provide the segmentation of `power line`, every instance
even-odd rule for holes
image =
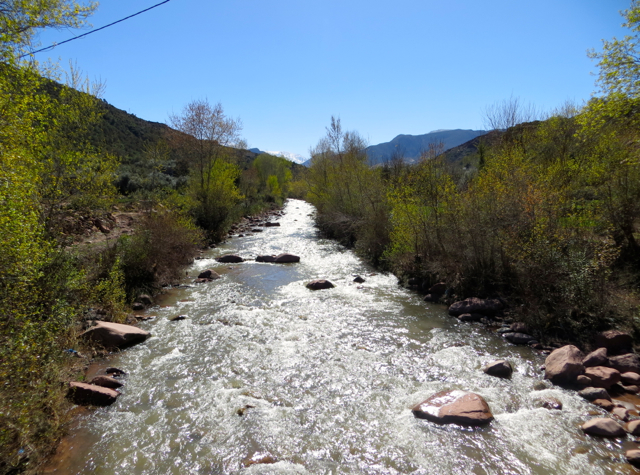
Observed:
[[[89,35],[91,34],[107,28],[121,22],[146,12],[167,3],[171,0],[166,0],[148,8],[126,17],[101,27],[88,32],[66,40],[32,52],[26,53],[18,57],[18,60],[26,56],[34,55],[34,54],[55,48],[55,47]]]

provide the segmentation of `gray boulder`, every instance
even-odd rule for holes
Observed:
[[[482,368],[485,373],[489,375],[507,379],[511,378],[513,371],[512,365],[508,361],[504,360],[497,360],[491,363],[490,363]]]
[[[628,353],[622,355],[609,357],[609,365],[613,368],[617,370],[621,373],[632,372],[640,374],[640,359],[637,354],[632,353]]]
[[[603,347],[596,350],[590,353],[584,358],[583,363],[584,367],[603,366],[609,366],[609,361],[607,355],[607,349]]]
[[[626,432],[622,426],[611,418],[595,418],[583,424],[581,428],[585,433],[596,436],[612,438],[622,437],[626,436]]]

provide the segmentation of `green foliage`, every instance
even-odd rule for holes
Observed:
[[[640,47],[640,5],[637,0],[632,0],[630,8],[622,13],[626,20],[622,25],[631,31],[633,35],[627,35],[621,39],[604,40],[602,52],[591,51],[589,56],[598,60],[598,65],[600,72],[597,83],[605,95],[618,94],[630,97],[638,97],[640,90],[640,58],[638,54]]]

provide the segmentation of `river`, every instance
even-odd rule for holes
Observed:
[[[512,346],[479,324],[461,323],[447,315],[445,306],[424,303],[420,295],[399,286],[394,276],[377,273],[350,250],[320,237],[313,223],[313,206],[302,201],[288,200],[280,227],[265,228],[263,232],[235,239],[208,252],[188,269],[190,276],[210,267],[223,276],[214,282],[170,291],[159,306],[146,312],[157,317],[139,325],[153,334],[152,338],[112,358],[108,363],[128,372],[120,399],[113,405],[82,416],[64,444],[65,453],[47,473],[112,475],[119,474],[594,474],[635,473],[622,457],[631,440],[601,440],[583,435],[580,426],[597,409],[572,392],[552,386],[538,391],[533,387],[541,381],[544,357],[527,347]],[[410,408],[440,390],[463,389],[483,395],[496,418],[488,427],[473,429],[439,425],[413,417]],[[283,252],[300,255],[301,263],[282,265],[250,261],[232,265],[216,263],[215,256],[234,252],[246,258]],[[511,361],[515,370],[511,381],[484,375],[481,366],[500,357]],[[336,288],[312,292],[304,284],[316,278],[330,279]],[[556,397],[564,406],[561,411],[539,407],[546,397]],[[365,277],[363,285],[352,282],[355,274]],[[168,319],[183,313],[185,320],[173,322]],[[249,464],[260,459],[271,464]]]

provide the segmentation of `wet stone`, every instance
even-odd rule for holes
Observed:
[[[612,419],[608,418],[596,418],[584,423],[581,427],[585,433],[592,435],[611,438],[624,437],[626,432],[621,425]]]
[[[504,360],[497,360],[491,363],[490,363],[482,368],[485,373],[489,375],[507,379],[511,378],[513,371],[512,365],[508,361]]]
[[[90,384],[104,387],[114,389],[124,386],[121,382],[112,377],[103,375],[100,375],[93,378],[90,382]]]
[[[456,424],[466,426],[476,426],[485,425],[491,422],[494,418],[486,401],[480,396],[476,394],[459,390],[454,390],[450,391],[443,391],[435,394],[426,400],[413,407],[412,411],[415,417],[429,420],[429,421],[441,424]]]
[[[610,412],[614,409],[615,405],[610,400],[604,399],[596,399],[591,401],[591,403],[605,410],[606,411]]]
[[[588,387],[578,392],[578,395],[589,401],[593,401],[599,399],[603,399],[611,401],[611,397],[606,389],[602,388]]]
[[[306,286],[308,289],[313,290],[329,289],[335,287],[330,281],[326,280],[315,280],[313,281],[308,283]]]

